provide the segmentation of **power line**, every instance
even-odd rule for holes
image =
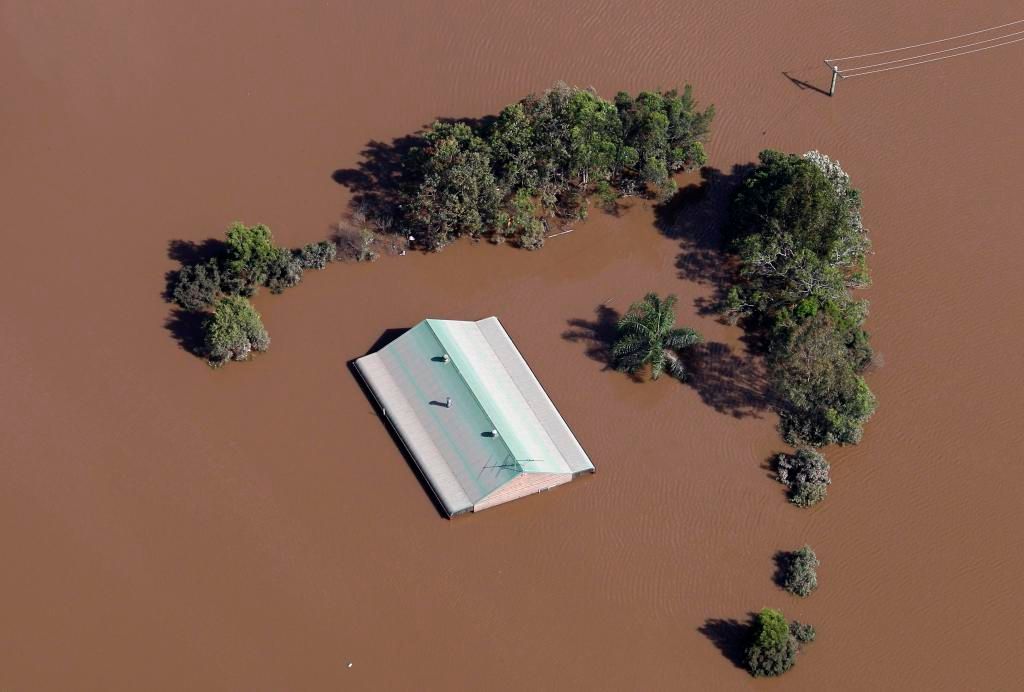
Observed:
[[[905,50],[958,39],[975,35],[1017,24],[1024,23],[1024,19],[1021,19],[1001,25],[980,30],[942,39],[886,50],[841,58],[834,58],[826,59],[826,62],[837,62],[845,60],[849,60]]]
[[[853,78],[893,70],[902,69],[908,67],[961,56],[994,48],[1000,47],[1021,41],[1024,41],[1024,37],[1022,37],[996,45],[979,48],[961,53],[930,59],[908,64],[868,71],[850,75],[845,75],[840,72],[839,76],[844,79],[849,78]]]
[[[845,69],[840,68],[840,73],[852,71],[857,71],[916,59],[953,51],[963,50],[962,49],[995,41],[998,41],[1022,34],[1024,34],[1024,29],[994,38],[978,41],[960,46],[940,50],[927,53],[889,61],[868,65],[859,66]]]

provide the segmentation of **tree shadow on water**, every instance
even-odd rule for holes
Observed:
[[[203,323],[206,318],[206,314],[183,310],[175,307],[165,322],[164,327],[171,335],[181,348],[189,353],[198,357],[204,357],[204,338]]]
[[[709,618],[697,630],[710,640],[729,661],[733,663],[736,667],[745,669],[745,650],[751,639],[753,630],[754,614],[748,612],[748,621],[744,622],[734,619],[723,619]]]
[[[226,252],[226,245],[223,241],[213,238],[209,238],[200,242],[177,239],[168,242],[167,257],[183,266],[202,263],[212,259],[222,257]],[[173,303],[173,291],[181,269],[180,267],[164,273],[164,289],[161,295],[165,302]]]
[[[773,555],[773,559],[775,566],[775,571],[773,574],[773,581],[779,588],[785,588],[786,578],[788,574],[795,555],[792,551],[778,551]]]
[[[748,352],[738,356],[728,344],[716,342],[704,342],[693,347],[684,354],[688,374],[685,383],[697,391],[703,402],[719,412],[738,418],[754,417],[759,419],[762,413],[770,408],[769,388],[761,360]]]
[[[752,164],[734,166],[731,172],[727,174],[715,168],[706,167],[701,170],[702,181],[682,188],[667,202],[655,207],[655,225],[665,236],[679,241],[680,253],[675,260],[679,278],[713,288],[712,297],[700,297],[695,303],[702,315],[715,313],[728,288],[734,268],[732,259],[724,250],[729,203],[737,186],[752,168]]]
[[[572,343],[585,343],[587,347],[585,352],[588,357],[605,365],[604,370],[612,369],[612,361],[611,348],[618,334],[617,324],[622,315],[617,311],[606,305],[602,304],[595,309],[595,317],[591,320],[580,318],[576,318],[568,320],[569,329],[562,333],[562,338]],[[630,374],[631,379],[639,381],[640,377]]]
[[[409,178],[404,163],[408,161],[411,150],[424,145],[425,141],[421,135],[415,134],[393,139],[390,143],[374,140],[370,141],[360,153],[361,159],[355,168],[336,169],[331,176],[336,183],[349,189],[352,194],[350,205],[352,210],[362,210],[368,215],[378,218],[386,217],[397,218],[402,197],[401,192]]]

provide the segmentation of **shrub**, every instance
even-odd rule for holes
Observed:
[[[377,237],[370,228],[363,227],[356,229],[347,229],[339,231],[336,237],[343,256],[361,262],[373,262],[379,257],[376,249]]]
[[[779,454],[776,459],[777,479],[788,486],[790,490],[789,497],[791,502],[801,507],[809,507],[823,500],[827,493],[827,487],[830,483],[830,466],[823,455],[810,448],[800,447],[791,455]]]
[[[792,594],[802,597],[808,597],[818,586],[816,570],[820,563],[811,547],[806,545],[801,548],[788,554],[784,579],[784,588]]]
[[[604,180],[598,182],[595,188],[595,193],[599,201],[601,208],[610,213],[616,213],[618,210],[618,194],[608,181]]]
[[[206,354],[209,362],[213,367],[218,367],[230,360],[246,360],[252,351],[267,351],[271,340],[263,326],[261,318],[246,298],[239,296],[226,296],[217,301],[213,314],[208,317],[204,324]]]
[[[335,260],[337,256],[337,248],[334,243],[327,241],[320,241],[322,242],[304,245],[298,252],[298,259],[303,269],[321,269],[326,268],[327,264]]]
[[[791,633],[786,620],[781,611],[765,607],[755,618],[752,642],[746,650],[746,663],[749,671],[754,677],[777,676],[787,671],[794,665],[798,649],[798,643]]]
[[[795,620],[790,623],[789,627],[791,635],[801,644],[812,642],[816,639],[816,631],[814,627],[808,624],[803,624]]]
[[[173,301],[185,310],[194,311],[200,311],[212,305],[218,297],[221,287],[221,276],[216,258],[211,259],[204,263],[184,266],[179,272],[173,288],[172,295]]]
[[[300,282],[303,274],[303,267],[296,254],[286,248],[275,248],[274,254],[267,266],[266,286],[270,289],[272,293],[279,294],[286,288],[292,287]]]

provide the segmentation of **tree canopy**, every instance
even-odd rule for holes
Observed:
[[[216,304],[213,314],[207,318],[205,326],[205,348],[210,364],[217,367],[231,360],[246,360],[252,351],[265,351],[269,347],[270,339],[264,327],[260,316],[245,297],[235,295],[221,298]]]
[[[678,351],[702,342],[702,337],[693,329],[675,327],[675,307],[677,300],[673,294],[662,299],[655,293],[648,293],[642,300],[634,303],[617,324],[619,335],[611,350],[615,368],[632,374],[646,366],[650,366],[651,379],[656,380],[666,371],[672,376],[681,380],[685,378],[685,370]]]
[[[421,143],[404,156],[399,211],[417,241],[429,250],[439,250],[459,236],[478,237],[488,232],[495,241],[509,239],[530,250],[543,244],[543,217],[570,219],[585,217],[588,195],[600,191],[602,206],[609,207],[609,194],[636,194],[649,187],[663,197],[675,191],[672,173],[696,168],[707,162],[703,147],[714,113],[713,106],[699,112],[689,87],[679,92],[643,92],[634,99],[623,91],[611,103],[592,92],[560,83],[548,90],[505,107],[496,117],[475,121],[436,121],[422,134]]]
[[[856,443],[861,438],[863,425],[874,411],[876,402],[861,375],[873,356],[863,324],[868,314],[867,302],[853,299],[849,291],[867,284],[866,258],[871,246],[861,219],[861,197],[840,165],[817,151],[800,156],[766,150],[760,154],[760,164],[745,178],[733,200],[729,241],[740,262],[737,281],[727,294],[726,310],[764,331],[768,341],[770,379],[779,403],[783,433],[788,442],[815,445]]]

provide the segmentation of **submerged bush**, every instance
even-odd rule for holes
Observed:
[[[303,269],[321,269],[326,268],[327,264],[335,260],[337,256],[337,248],[334,243],[326,241],[322,241],[317,243],[304,245],[297,253],[299,262]]]
[[[362,262],[371,262],[377,260],[379,255],[376,249],[377,243],[377,236],[372,230],[366,227],[355,229],[350,228],[339,231],[336,236],[342,255],[347,258]]]
[[[779,454],[776,459],[777,479],[788,486],[790,490],[789,497],[791,502],[801,507],[809,507],[823,500],[827,493],[827,487],[830,483],[830,466],[823,455],[811,448],[803,447],[797,449],[793,455]]]
[[[745,653],[747,669],[755,677],[777,676],[789,670],[795,663],[799,643],[790,632],[789,626],[781,611],[765,607],[755,618],[752,641]]]
[[[194,311],[200,311],[210,306],[216,301],[221,289],[221,276],[216,258],[203,263],[184,266],[179,272],[172,291],[172,300],[185,310]]]
[[[813,642],[816,637],[816,630],[812,625],[800,623],[799,621],[795,620],[790,623],[789,627],[791,635],[800,643],[806,643]]]
[[[204,324],[205,338],[205,350],[209,363],[216,368],[231,360],[246,360],[252,351],[266,351],[269,347],[270,339],[264,327],[260,316],[245,297],[238,296],[227,296],[217,301],[213,314],[208,317]]]
[[[802,597],[808,597],[818,586],[816,570],[820,563],[811,547],[806,545],[796,551],[790,552],[786,557],[786,566],[784,578],[784,588],[792,594]]]
[[[272,293],[279,294],[285,289],[298,284],[301,280],[303,272],[303,266],[294,252],[284,248],[275,248],[274,254],[267,266],[266,286],[270,289]]]

